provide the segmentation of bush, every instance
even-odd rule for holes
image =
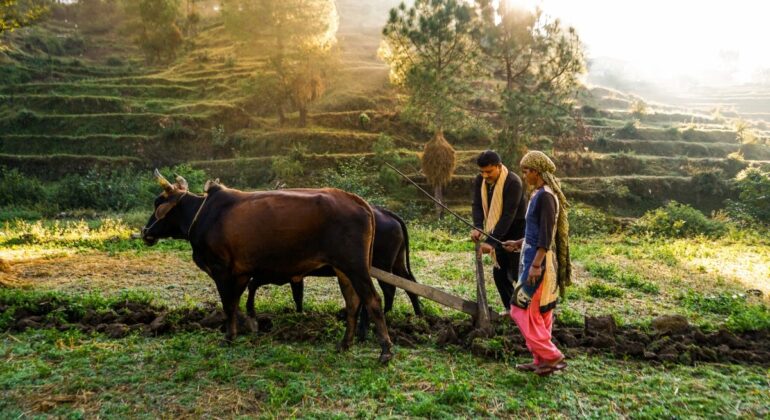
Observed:
[[[762,224],[766,226],[770,225],[770,173],[764,172],[754,168],[751,168],[739,174],[735,185],[739,193],[737,201],[728,200],[727,205],[728,212],[730,216],[745,224],[756,223]]]
[[[125,211],[141,208],[147,208],[151,206],[155,197],[159,194],[160,189],[149,171],[144,170],[138,171],[130,167],[106,172],[93,170],[84,175],[70,175],[51,185],[50,200],[58,205],[59,209],[87,209],[117,211]],[[191,191],[200,192],[206,180],[206,175],[204,171],[194,169],[186,165],[179,165],[172,168],[164,168],[160,171],[168,178],[173,181],[173,174],[179,174],[187,179]]]
[[[593,282],[588,284],[587,289],[589,295],[596,298],[605,298],[622,297],[624,293],[622,290],[613,286],[598,282]]]
[[[683,306],[695,312],[703,313],[703,312],[721,315],[727,315],[726,325],[729,329],[740,332],[761,330],[770,328],[770,309],[765,305],[761,303],[752,303],[748,301],[746,296],[742,294],[729,294],[723,293],[716,295],[703,295],[699,293],[689,291],[677,297]]]
[[[21,173],[16,169],[8,169],[4,167],[0,167],[0,206],[29,205],[46,201],[46,192],[38,179],[26,176]]]
[[[614,221],[607,215],[599,210],[589,206],[581,204],[578,204],[571,207],[568,212],[568,215],[570,235],[587,237],[605,234],[614,231],[616,227]]]
[[[637,127],[638,123],[637,121],[629,121],[621,128],[615,131],[615,137],[621,139],[641,139],[641,137]]]
[[[649,211],[631,226],[632,232],[639,234],[679,238],[691,237],[700,235],[711,236],[719,236],[725,233],[726,227],[723,222],[708,219],[704,214],[688,205],[672,201],[664,207]]]
[[[376,180],[375,176],[362,158],[355,158],[345,162],[341,162],[336,169],[327,169],[321,172],[319,179],[322,187],[331,187],[336,188],[359,195],[368,202],[373,205],[385,205],[386,199],[383,189]]]

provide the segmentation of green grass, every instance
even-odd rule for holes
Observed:
[[[387,368],[377,365],[374,345],[355,346],[350,353],[338,354],[332,342],[308,343],[279,343],[266,337],[253,339],[239,338],[233,347],[219,347],[220,333],[181,333],[157,339],[133,335],[118,341],[72,332],[41,330],[1,337],[0,350],[4,360],[0,368],[0,387],[6,396],[0,403],[0,416],[13,418],[24,412],[67,417],[110,417],[245,416],[256,415],[269,417],[304,416],[340,417],[359,416],[478,417],[629,416],[642,418],[695,416],[760,417],[768,415],[766,373],[762,368],[721,365],[655,367],[648,364],[582,356],[572,359],[566,373],[546,379],[514,370],[512,364],[519,361],[489,362],[455,349],[399,348],[396,358]]]

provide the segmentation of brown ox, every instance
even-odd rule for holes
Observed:
[[[165,191],[155,200],[155,210],[142,232],[142,237],[146,244],[153,245],[161,238],[188,239],[192,246],[194,262],[215,281],[227,319],[225,340],[230,343],[236,336],[238,303],[251,278],[268,278],[301,279],[311,272],[323,267],[331,267],[336,274],[346,303],[347,321],[345,335],[337,347],[345,351],[351,344],[355,329],[357,309],[362,300],[375,323],[377,335],[382,350],[379,361],[386,363],[392,358],[392,348],[379,298],[369,274],[375,223],[371,207],[358,196],[336,189],[318,189],[247,192],[226,188],[214,182],[207,182],[205,197],[189,193],[186,181],[178,175],[173,185],[155,170],[155,176]]]

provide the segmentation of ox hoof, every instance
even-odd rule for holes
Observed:
[[[394,356],[392,352],[383,352],[379,357],[379,362],[384,365],[386,365],[392,360]]]
[[[257,322],[254,317],[247,317],[245,323],[247,328],[251,333],[256,334],[259,332],[259,327]]]
[[[349,350],[350,348],[350,343],[346,342],[348,341],[343,340],[336,345],[336,348],[337,352],[345,352]]]

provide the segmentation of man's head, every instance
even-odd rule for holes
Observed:
[[[477,165],[479,166],[481,175],[485,181],[490,184],[494,184],[499,178],[502,168],[502,162],[500,156],[495,152],[491,150],[487,150],[480,154],[477,159]]]

